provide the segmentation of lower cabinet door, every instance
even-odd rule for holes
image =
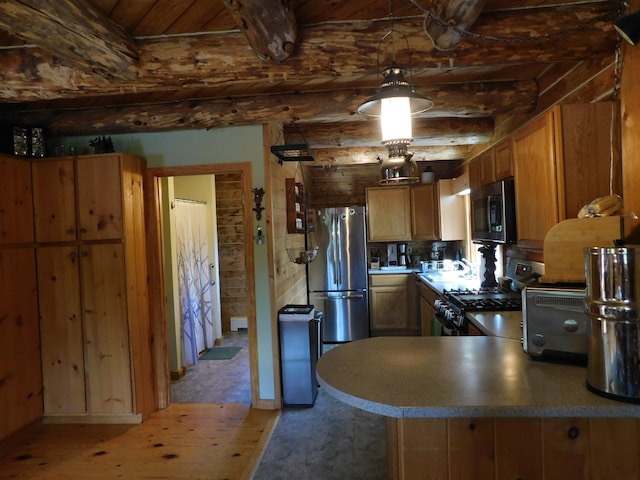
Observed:
[[[83,346],[83,331],[80,299],[78,247],[74,246],[48,246],[37,248],[38,295],[39,299],[43,382],[44,415],[66,415],[86,413],[85,386],[85,372]]]
[[[123,244],[99,244],[84,246],[80,248],[83,289],[87,382],[89,414],[127,414],[133,411],[132,376],[126,299],[127,295]]]

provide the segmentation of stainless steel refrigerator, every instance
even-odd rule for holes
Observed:
[[[365,208],[360,206],[317,209],[308,209],[307,214],[307,244],[309,248],[317,245],[319,249],[316,260],[307,265],[309,304],[314,305],[316,311],[323,312],[322,340],[326,343],[334,343],[351,341],[369,337],[369,313],[368,300]]]

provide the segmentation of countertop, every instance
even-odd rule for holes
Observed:
[[[522,311],[504,311],[502,312],[469,312],[465,316],[485,335],[502,337],[520,341],[522,337],[522,329],[521,325],[522,319]]]
[[[522,311],[489,312],[486,311],[482,312],[470,312],[466,314],[467,318],[485,335],[508,338],[520,341],[522,334],[521,321],[522,323]],[[463,289],[478,289],[480,285],[479,279],[470,279],[449,274],[444,275],[429,273],[416,273],[417,277],[436,291],[441,294],[444,290]]]
[[[497,337],[470,336],[466,337],[376,337],[343,344],[328,351],[318,360],[317,371],[319,383],[331,395],[343,402],[369,412],[396,418],[405,417],[419,418],[434,417],[640,417],[640,406],[608,399],[586,390],[586,367],[545,362],[532,359],[523,352],[519,341]]]
[[[469,312],[466,317],[485,335],[515,339],[519,341],[523,335],[521,327],[522,315],[521,311],[510,311],[506,312]],[[478,289],[480,285],[480,279],[471,279],[460,276],[452,272],[434,272],[422,273],[418,268],[386,267],[382,269],[370,269],[368,274],[384,274],[415,273],[419,279],[441,295],[444,290],[465,289]]]
[[[382,267],[378,269],[368,269],[368,274],[374,275],[381,274],[389,274],[416,273],[420,271],[420,268],[410,267]]]

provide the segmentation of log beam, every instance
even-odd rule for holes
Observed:
[[[286,60],[295,50],[298,31],[294,12],[288,0],[224,0],[224,5],[231,14],[239,28],[246,38],[257,56],[263,60],[269,59],[278,62]]]
[[[346,121],[354,121],[358,105],[376,90],[339,90],[328,92],[317,92],[187,101],[148,105],[136,105],[53,111],[49,109],[13,112],[5,110],[4,118],[11,118],[12,123],[32,125],[45,125],[53,135],[88,134],[97,132],[120,133],[195,128],[216,128],[234,125],[250,125],[272,121],[310,123]],[[436,101],[435,107],[424,113],[421,118],[466,117],[487,117],[502,113],[511,112],[528,113],[535,107],[538,91],[536,81],[496,82],[432,86],[424,92]],[[487,128],[480,125],[487,120],[477,120],[478,135],[487,135]],[[77,122],[80,115],[83,121]]]
[[[87,2],[82,0],[16,0],[0,2],[0,28],[28,43],[37,45],[48,53],[48,65],[49,69],[63,68],[80,70],[92,78],[96,86],[104,85],[104,80],[130,81],[136,79],[138,54],[136,45],[123,29],[103,16]],[[24,62],[38,63],[38,59],[31,55],[34,49],[25,49],[30,55],[25,55]],[[50,84],[48,88],[55,88],[55,84]]]
[[[315,159],[314,166],[333,165],[372,164],[372,163],[379,164],[379,159],[387,158],[388,154],[387,149],[382,146],[380,147],[365,147],[313,149]],[[469,152],[466,146],[461,145],[459,146],[443,146],[408,148],[413,154],[412,159],[418,162],[426,161],[463,160],[469,158]]]
[[[493,138],[494,124],[492,118],[440,118],[438,119],[414,119],[412,127],[414,139],[409,148],[429,146],[465,145],[487,143]],[[287,125],[284,129],[286,143],[294,143],[302,138],[315,148],[327,148],[364,147],[379,144],[380,132],[379,122],[371,120],[356,122],[327,123],[308,125]]]
[[[42,52],[37,58],[21,48],[3,51],[3,64],[7,67],[0,74],[0,97],[14,102],[61,98],[77,98],[89,95],[117,95],[191,88],[223,88],[230,82],[239,85],[255,86],[255,82],[264,82],[263,91],[249,91],[252,95],[277,91],[279,85],[315,85],[331,81],[345,83],[351,78],[377,83],[377,72],[371,70],[377,62],[379,40],[388,28],[385,21],[314,25],[305,29],[305,37],[296,54],[283,63],[262,63],[244,46],[239,33],[232,33],[148,39],[138,41],[140,59],[137,81],[112,85],[57,63],[52,55]],[[616,39],[611,26],[616,17],[615,10],[606,1],[595,6],[500,12],[492,13],[490,18],[479,17],[474,26],[474,32],[482,35],[510,38],[514,41],[494,41],[467,37],[452,51],[436,50],[423,32],[422,20],[413,18],[398,20],[397,28],[411,38],[412,78],[415,86],[435,75],[444,75],[451,67],[502,65],[516,66],[536,62],[567,62],[610,56],[615,47]],[[404,58],[399,50],[398,59]],[[569,31],[565,25],[573,25]]]

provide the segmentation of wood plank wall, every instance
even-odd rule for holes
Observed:
[[[244,250],[244,240],[245,226],[243,222],[242,207],[243,203],[242,180],[240,173],[216,174],[217,232],[218,238],[221,307],[222,325],[223,332],[230,331],[230,318],[236,316],[247,317],[248,313]]]
[[[303,265],[290,262],[286,248],[304,248],[305,239],[303,234],[287,232],[286,195],[285,178],[295,178],[296,182],[302,183],[305,190],[305,202],[309,199],[306,189],[305,180],[302,173],[302,168],[300,162],[284,162],[280,166],[275,155],[270,155],[268,168],[271,186],[271,215],[273,246],[273,285],[276,310],[287,304],[307,304],[306,267]],[[272,139],[272,144],[281,144],[283,137],[280,128],[276,125],[269,134]]]
[[[361,205],[366,205],[365,192],[366,187],[379,186],[380,174],[379,163],[365,163],[352,165],[305,165],[303,169],[305,182],[309,199],[309,206],[316,208]],[[454,178],[462,174],[462,161],[447,161],[417,162],[420,174],[427,165],[431,166],[438,179]]]

